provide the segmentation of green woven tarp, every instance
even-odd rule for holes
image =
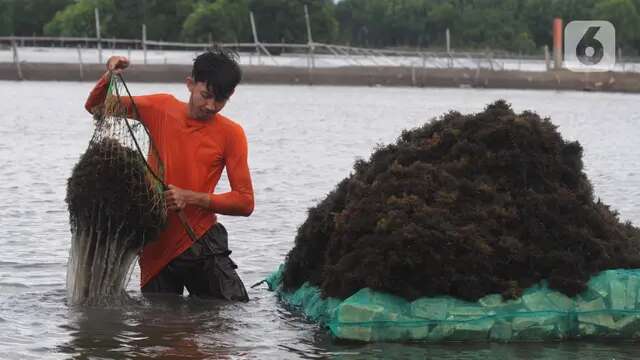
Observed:
[[[333,336],[343,339],[363,341],[534,341],[576,338],[621,338],[628,339],[640,337],[640,269],[626,270],[606,270],[591,278],[585,291],[574,298],[570,298],[557,291],[550,290],[544,282],[527,289],[519,299],[504,301],[499,294],[485,296],[476,302],[468,302],[445,296],[422,298],[410,302],[399,297],[374,291],[368,288],[362,289],[346,299],[322,298],[319,289],[306,283],[294,292],[284,292],[281,286],[283,265],[266,279],[270,290],[275,291],[286,305],[298,308],[310,319],[327,327]]]

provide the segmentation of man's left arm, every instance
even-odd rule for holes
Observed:
[[[193,205],[208,209],[218,214],[237,216],[248,216],[253,212],[254,206],[254,196],[252,183],[248,165],[248,151],[247,140],[245,135],[241,128],[237,129],[225,147],[225,162],[227,173],[231,188],[231,191],[221,194],[201,193],[178,188],[169,184],[169,190],[165,193],[166,205],[169,210],[179,210],[183,208],[187,205]]]

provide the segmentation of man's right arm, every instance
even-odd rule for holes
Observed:
[[[127,117],[141,122],[150,130],[157,127],[158,117],[156,111],[170,96],[163,94],[158,94],[130,97],[121,93],[120,104],[127,109]],[[90,114],[95,114],[100,112],[106,98],[112,76],[119,74],[130,64],[126,57],[112,56],[107,62],[107,71],[100,78],[90,93],[85,104],[85,108]]]
[[[107,72],[102,75],[90,93],[87,99],[85,104],[85,108],[89,113],[94,114],[99,107],[103,105],[107,94],[111,73]]]

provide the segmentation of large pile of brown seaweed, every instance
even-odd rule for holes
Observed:
[[[594,274],[607,268],[640,268],[640,231],[628,223],[620,223],[616,212],[594,198],[592,187],[583,170],[582,156],[583,150],[579,142],[566,142],[551,122],[531,112],[515,114],[505,101],[497,101],[478,114],[468,115],[452,112],[417,129],[403,132],[396,143],[377,149],[368,161],[358,161],[354,167],[354,173],[339,183],[334,191],[309,212],[308,218],[299,228],[294,247],[287,256],[283,281],[286,289],[295,289],[307,281],[320,287],[325,296],[344,298],[366,287],[412,299],[424,296],[447,295],[474,301],[490,293],[499,293],[508,298],[519,296],[522,290],[546,279],[550,287],[572,296],[584,290],[586,281]]]

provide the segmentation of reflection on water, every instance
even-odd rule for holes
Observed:
[[[214,354],[216,358],[280,358],[297,357],[311,359],[360,359],[383,358],[420,359],[430,358],[483,359],[545,359],[552,360],[575,359],[632,359],[640,354],[637,342],[591,342],[569,341],[565,342],[498,344],[494,343],[455,343],[439,344],[403,343],[365,344],[332,340],[317,330],[313,337],[298,339],[297,343],[283,343],[273,344],[273,348],[243,347],[236,346],[232,339],[251,329],[243,329],[241,322],[227,315],[231,313],[245,311],[244,304],[231,304],[222,302],[167,296],[149,302],[141,298],[122,308],[69,309],[69,322],[62,328],[70,333],[72,339],[56,348],[60,353],[75,357],[106,357],[115,359],[137,357],[204,359]],[[283,312],[280,320],[305,322],[290,313]],[[266,332],[262,336],[269,338],[271,334]]]
[[[223,341],[237,328],[234,319],[220,317],[220,309],[234,305],[172,296],[166,296],[151,302],[139,299],[124,307],[108,309],[102,308],[70,309],[70,322],[66,327],[70,332],[72,337],[70,341],[59,347],[60,352],[76,356],[93,354],[98,357],[108,353],[111,357],[148,356],[168,357],[177,356],[200,359],[212,353],[221,356],[231,354],[232,349]]]
[[[614,343],[580,342],[497,344],[474,343],[432,344],[360,344],[335,342],[325,332],[278,302],[274,295],[261,288],[249,289],[250,303],[234,304],[185,298],[145,299],[139,295],[137,270],[128,288],[133,298],[129,305],[107,309],[70,309],[65,302],[65,270],[70,241],[68,215],[64,201],[66,181],[80,154],[86,149],[93,125],[82,108],[90,83],[0,82],[0,108],[0,291],[0,357],[10,359],[125,358],[255,358],[259,359],[318,358],[357,359],[386,358],[419,359],[430,358],[455,359],[630,359],[640,357],[639,344],[623,342]],[[256,193],[256,210],[250,218],[220,217],[229,232],[229,241],[241,277],[248,286],[264,278],[282,262],[309,207],[327,194],[340,179],[347,176],[355,159],[368,156],[376,144],[393,142],[402,129],[414,127],[451,109],[466,112],[478,111],[497,98],[506,98],[519,111],[533,109],[552,118],[565,138],[579,140],[585,148],[585,165],[598,197],[620,211],[622,219],[640,223],[640,150],[638,146],[640,105],[639,95],[498,90],[323,87],[242,86],[224,111],[243,125],[249,138],[251,167]],[[133,93],[170,92],[184,99],[187,92],[178,84],[132,84]],[[218,193],[229,187],[221,183]]]

